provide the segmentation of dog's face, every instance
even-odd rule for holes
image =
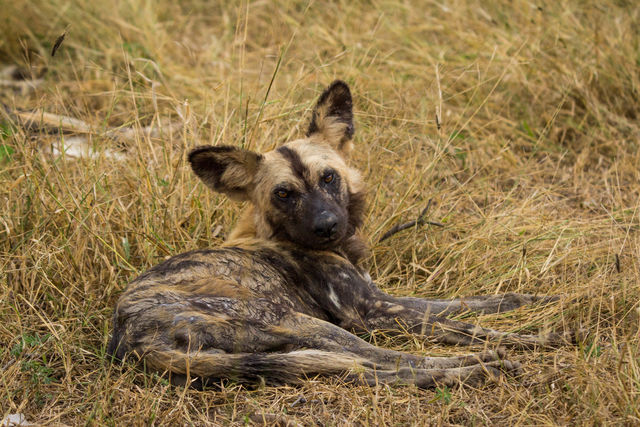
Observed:
[[[239,200],[249,200],[254,206],[256,231],[264,237],[290,241],[306,247],[324,249],[337,246],[353,234],[362,221],[364,202],[364,189],[359,173],[347,165],[343,157],[351,148],[351,138],[354,132],[351,94],[345,82],[335,81],[323,92],[313,112],[309,129],[305,138],[289,142],[273,151],[262,154],[227,146],[197,148],[190,153],[189,160],[196,175],[211,188]]]

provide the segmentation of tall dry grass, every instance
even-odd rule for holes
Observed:
[[[67,137],[24,130],[3,113],[0,121],[0,416],[22,412],[31,422],[97,425],[271,423],[340,425],[347,424],[640,424],[639,282],[640,4],[630,1],[434,1],[388,0],[323,2],[259,1],[239,5],[202,0],[93,2],[88,0],[4,1],[0,8],[0,62],[45,71],[43,85],[26,94],[2,89],[1,102],[11,109],[35,109],[80,118],[96,128],[89,144],[98,152],[119,151],[125,156],[74,159],[50,154],[52,148],[63,149]],[[509,331],[587,328],[591,335],[579,346],[508,354],[524,364],[524,377],[452,390],[346,386],[337,378],[311,379],[301,387],[245,387],[229,382],[204,392],[169,387],[163,378],[105,362],[112,307],[129,280],[166,256],[220,243],[240,210],[222,196],[209,194],[184,164],[186,150],[200,144],[231,144],[265,150],[303,133],[310,107],[321,89],[334,78],[346,79],[354,91],[357,128],[353,163],[363,169],[371,188],[366,230],[372,243],[371,272],[384,289],[393,294],[446,297],[510,291],[564,295],[560,303],[497,315],[470,315],[467,320]],[[163,125],[179,121],[181,130],[156,138],[140,136],[124,144],[100,135],[105,127]],[[384,347],[439,356],[469,349],[444,347],[407,336],[393,338],[378,333],[368,338]],[[412,229],[376,245],[380,236],[395,223],[414,219],[431,198],[430,218],[447,226]],[[54,58],[50,56],[52,44],[67,27],[68,35]]]

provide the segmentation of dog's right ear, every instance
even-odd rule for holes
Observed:
[[[236,200],[244,201],[249,198],[249,188],[253,183],[256,172],[262,159],[261,154],[229,146],[203,146],[190,151],[188,158],[193,171],[206,185],[215,191],[223,193]]]

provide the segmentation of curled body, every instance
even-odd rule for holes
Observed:
[[[484,312],[501,312],[534,302],[551,302],[555,298],[518,294],[506,294],[443,300],[388,296],[377,287],[359,264],[368,249],[359,233],[365,209],[365,187],[358,171],[346,164],[354,130],[351,93],[345,82],[335,81],[323,92],[314,109],[306,136],[264,154],[227,146],[198,147],[188,155],[193,171],[210,189],[250,203],[224,246],[179,254],[153,267],[130,283],[119,299],[114,312],[114,329],[108,350],[115,360],[143,359],[147,367],[170,376],[174,383],[198,385],[223,378],[245,381],[263,380],[269,383],[295,383],[313,375],[341,375],[348,381],[367,383],[415,384],[421,387],[481,382],[488,376],[518,372],[518,364],[506,360],[502,349],[464,356],[431,358],[375,347],[352,333],[360,331],[404,329],[449,344],[467,345],[489,341],[508,346],[527,348],[542,345],[561,345],[569,339],[561,334],[523,335],[501,332],[449,319],[450,314],[469,309]]]

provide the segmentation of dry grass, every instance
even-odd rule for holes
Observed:
[[[47,69],[42,86],[26,95],[3,90],[1,101],[11,108],[35,108],[79,118],[96,126],[91,143],[98,151],[121,150],[126,158],[71,159],[50,154],[65,138],[28,132],[2,115],[0,151],[0,416],[23,412],[30,421],[52,424],[214,424],[268,422],[333,425],[354,424],[640,424],[640,241],[639,237],[640,155],[640,6],[633,1],[514,2],[385,0],[326,2],[257,1],[239,6],[203,0],[94,2],[86,0],[5,1],[0,9],[0,63]],[[348,80],[355,95],[357,130],[354,163],[364,170],[371,188],[367,228],[372,244],[395,223],[415,218],[431,198],[430,219],[447,225],[408,230],[372,247],[371,271],[383,288],[396,294],[446,297],[509,291],[566,295],[559,304],[469,319],[510,331],[588,328],[592,334],[581,346],[530,352],[510,351],[510,357],[523,363],[526,376],[475,389],[435,390],[346,386],[337,379],[310,379],[303,387],[244,387],[226,381],[218,389],[202,392],[169,387],[162,378],[105,362],[112,307],[129,280],[166,256],[219,243],[236,219],[239,208],[221,196],[209,194],[187,169],[183,158],[190,147],[206,143],[241,145],[263,150],[302,133],[314,98],[334,77]],[[183,121],[182,131],[159,138],[139,137],[124,144],[99,136],[104,126],[141,126]],[[410,337],[374,336],[370,339],[383,346],[425,354],[454,354],[468,349],[436,346]],[[54,58],[49,55],[53,43],[68,25],[69,33]],[[302,395],[308,402],[291,405]]]

